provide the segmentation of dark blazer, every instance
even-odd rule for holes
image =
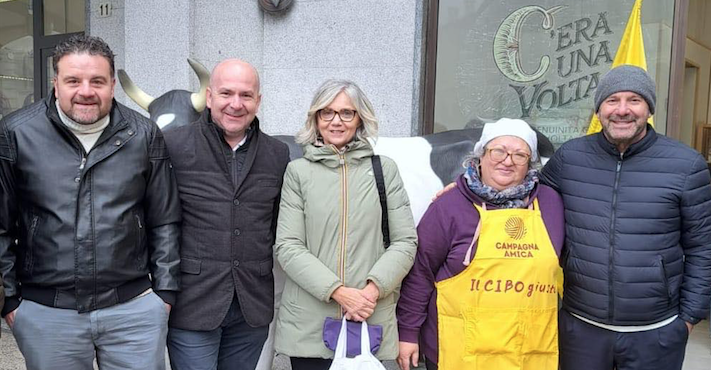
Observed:
[[[231,179],[230,162],[235,156],[225,142],[221,130],[211,121],[208,108],[197,122],[165,132],[165,139],[175,169],[183,212],[181,247],[181,267],[182,289],[171,312],[170,327],[189,330],[213,330],[221,324],[236,293],[245,321],[252,327],[268,325],[273,317],[274,298],[273,263],[273,247],[282,178],[289,159],[288,148],[285,144],[261,132],[258,119],[253,120],[246,157],[236,182]]]

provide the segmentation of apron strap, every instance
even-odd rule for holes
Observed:
[[[529,204],[528,207],[529,210],[539,209],[539,206],[538,201],[536,196]]]
[[[474,244],[475,244],[479,237],[481,228],[481,215],[479,221],[476,228],[475,233],[465,256],[463,263],[464,266],[469,266],[471,262],[471,256]],[[529,210],[534,210],[534,203],[537,207],[537,198],[527,206]],[[487,211],[486,203],[482,201],[481,210],[483,211]]]
[[[481,223],[481,216],[480,218],[476,228],[475,233],[473,237],[464,259],[463,264],[468,267],[471,262],[471,256],[474,244],[478,240],[480,233],[482,221]],[[485,205],[484,208],[485,210]]]

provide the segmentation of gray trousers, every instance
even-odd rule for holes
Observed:
[[[94,355],[101,370],[133,369],[138,370],[164,370],[168,314],[161,298],[151,291],[151,293],[111,307],[80,314],[75,310],[54,308],[26,300],[22,301],[16,312],[13,332],[19,348],[25,359],[28,370],[67,369],[78,370],[93,370]]]

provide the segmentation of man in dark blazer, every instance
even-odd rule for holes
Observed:
[[[243,61],[231,59],[219,63],[213,71],[207,93],[207,108],[197,122],[165,132],[165,139],[174,164],[184,216],[182,225],[181,254],[182,289],[171,314],[169,325],[168,347],[172,369],[254,369],[267,336],[274,309],[274,285],[272,253],[282,179],[289,157],[286,145],[260,131],[257,113],[261,99],[258,73],[254,67]]]

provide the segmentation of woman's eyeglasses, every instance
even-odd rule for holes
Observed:
[[[510,156],[514,164],[521,166],[527,164],[529,161],[531,156],[529,154],[521,152],[509,152],[501,148],[491,148],[486,150],[493,162],[499,163],[504,161]]]
[[[357,112],[355,110],[347,109],[341,109],[339,112],[329,108],[325,108],[318,111],[318,115],[322,120],[327,121],[332,121],[337,114],[342,122],[348,122],[352,121],[355,117]]]

